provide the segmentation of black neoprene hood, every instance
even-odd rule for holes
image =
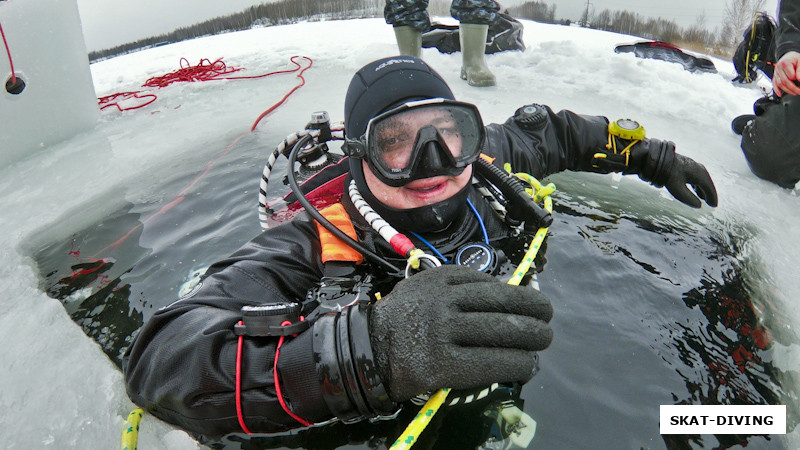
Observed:
[[[375,116],[405,102],[433,98],[455,99],[451,90],[441,76],[421,59],[410,56],[396,56],[380,59],[368,64],[358,71],[352,79],[346,94],[344,115],[346,136],[351,139],[358,139],[365,133],[367,124]]]

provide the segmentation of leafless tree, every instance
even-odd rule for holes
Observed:
[[[530,1],[525,3],[508,9],[509,13],[514,17],[532,20],[545,23],[555,23],[556,5],[549,5],[544,2],[534,1]]]
[[[601,12],[595,15],[592,21],[592,27],[597,29],[604,30],[611,30],[611,22],[612,24],[611,12],[607,9],[603,9]]]
[[[594,14],[594,5],[592,5],[590,0],[586,0],[586,7],[583,13],[579,22],[583,27],[589,27],[592,21]]]
[[[721,43],[729,49],[734,49],[737,43],[745,29],[749,26],[755,14],[763,9],[766,0],[726,0],[725,7],[723,13],[723,24],[720,39]]]

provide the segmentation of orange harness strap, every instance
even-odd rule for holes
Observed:
[[[329,261],[350,261],[358,264],[362,262],[364,258],[362,254],[345,243],[317,222],[315,222],[318,232],[320,240],[322,253],[322,262],[325,263]],[[340,230],[355,240],[357,240],[357,236],[353,225],[342,204],[336,203],[320,211],[320,213]]]

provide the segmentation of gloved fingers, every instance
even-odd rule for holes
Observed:
[[[718,200],[716,190],[713,184],[699,183],[692,183],[691,185],[694,190],[698,196],[706,202],[710,206],[715,208],[718,204]]]
[[[677,164],[676,170],[667,182],[667,187],[670,193],[677,199],[690,206],[697,208],[701,208],[701,203],[698,197],[704,199],[709,206],[716,207],[718,203],[717,194],[713,181],[705,167],[701,164],[689,158],[682,155],[676,154]],[[691,185],[697,196],[687,188],[687,184]]]
[[[687,187],[684,180],[681,180],[677,183],[671,183],[666,186],[668,190],[673,196],[675,198],[685,204],[694,208],[700,208],[702,204],[699,198],[691,191]]]
[[[461,311],[470,312],[491,312],[513,314],[532,317],[548,322],[552,319],[553,309],[549,300],[540,292],[530,287],[509,285],[493,279],[493,281],[464,286],[465,292],[460,297],[457,304]]]
[[[717,194],[713,181],[708,172],[704,166],[692,160],[686,158],[690,163],[690,167],[687,169],[686,174],[687,180],[699,197],[706,201],[709,206],[716,207],[718,203]]]
[[[458,316],[457,325],[450,328],[449,337],[454,344],[464,347],[492,347],[536,351],[543,350],[549,346],[553,337],[553,332],[551,328],[546,322],[532,317],[509,314],[495,313],[465,313]]]
[[[439,280],[443,280],[448,286],[455,286],[467,284],[486,282],[497,282],[496,278],[488,274],[481,272],[469,267],[453,264],[443,266],[433,269],[429,269],[423,272],[429,272],[429,277]]]
[[[397,286],[426,284],[429,289],[439,286],[454,286],[479,282],[496,281],[494,277],[465,266],[453,265],[445,265],[443,266],[424,270],[415,274],[408,278],[401,281]]]
[[[470,348],[468,352],[460,352],[453,361],[461,368],[459,376],[452,377],[448,381],[448,387],[456,389],[470,389],[488,386],[495,382],[499,383],[526,382],[532,377],[536,365],[534,353],[523,350],[500,348],[481,347],[477,348]]]

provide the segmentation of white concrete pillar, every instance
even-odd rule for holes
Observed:
[[[11,66],[5,45],[0,39],[0,167],[4,167],[92,127],[100,117],[76,0],[0,0],[0,21],[10,52],[15,75],[25,83],[21,92],[11,94],[5,86],[12,77]]]

